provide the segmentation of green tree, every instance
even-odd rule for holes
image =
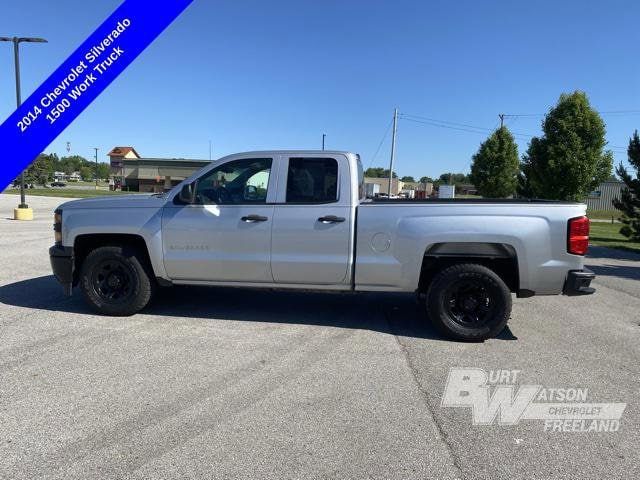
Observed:
[[[366,177],[377,178],[388,178],[389,173],[389,169],[385,169],[381,167],[375,167],[371,168],[371,167],[365,171],[365,175]],[[395,171],[393,173],[393,178],[397,178],[397,175]]]
[[[543,135],[532,139],[521,163],[521,172],[518,191],[522,196],[549,199],[580,201],[585,199],[588,193],[609,177],[612,169],[612,155],[610,151],[604,151],[605,141],[605,125],[598,113],[592,109],[584,92],[576,91],[570,94],[562,94],[556,106],[551,109],[542,123]]]
[[[80,167],[79,171],[81,178],[85,181],[90,181],[94,179],[95,173],[95,166],[91,167],[89,165],[85,164]]]
[[[410,176],[403,176],[400,180],[403,182],[415,182],[415,181],[414,177]]]
[[[54,159],[52,155],[40,154],[36,159],[24,172],[25,183],[30,184],[30,183],[38,185],[46,185],[48,181],[52,179]]]
[[[614,199],[613,204],[616,208],[622,211],[622,215],[620,219],[623,225],[619,232],[625,236],[636,241],[640,241],[640,138],[636,129],[629,143],[627,151],[629,164],[635,169],[635,180],[632,176],[622,164],[617,167],[616,172],[620,178],[625,184],[626,188],[622,190],[620,199]]]
[[[98,166],[98,178],[102,180],[110,178],[109,177],[111,172],[110,169],[110,165],[107,163],[99,163]]]
[[[59,169],[64,172],[68,175],[76,171],[80,171],[81,166],[85,165],[89,163],[87,159],[81,156],[77,155],[61,157],[58,163],[59,163]]]
[[[488,139],[481,144],[477,153],[472,157],[473,161],[469,178],[470,182],[477,188],[479,194],[488,198],[503,198],[515,194],[518,183],[519,161],[517,146],[514,138],[507,128],[503,126],[490,135]]]
[[[469,183],[469,179],[467,175],[463,173],[458,173],[448,172],[440,175],[439,180],[440,184],[460,184]]]
[[[51,153],[53,154],[49,154],[50,160],[51,158],[51,163],[52,171],[56,171],[60,170],[59,167],[60,160],[57,154],[55,153]]]
[[[382,173],[384,172],[384,169],[380,167],[369,167],[365,172],[365,176],[368,177],[374,178],[378,178],[382,177]]]
[[[420,178],[420,183],[433,183],[434,181],[431,177],[425,176],[424,176]]]

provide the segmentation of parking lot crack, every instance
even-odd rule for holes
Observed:
[[[398,335],[392,334],[399,348],[414,382],[420,394],[429,416],[436,428],[439,437],[450,456],[454,467],[457,471],[457,478],[464,479],[464,476],[461,462],[455,451],[448,435],[439,421],[436,415],[435,410],[429,401],[428,395],[422,386],[419,380],[417,371],[411,360],[410,356],[405,346],[400,339]],[[385,317],[391,328],[388,316],[385,311]]]

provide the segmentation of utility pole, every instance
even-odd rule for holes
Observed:
[[[23,42],[34,43],[47,43],[47,40],[42,38],[22,37],[0,37],[0,42],[12,42],[14,49],[15,76],[16,92],[16,98],[17,108],[21,107],[20,69],[19,64],[19,44]],[[20,175],[20,203],[17,210],[13,212],[16,219],[33,219],[33,214],[28,208],[25,197],[24,170]],[[22,214],[21,209],[25,209],[26,216]]]
[[[97,147],[93,147],[93,148],[95,152],[95,185],[97,191],[98,189],[98,152],[99,148]]]
[[[326,135],[324,132],[322,135],[322,149],[324,152],[325,148],[325,141]]]
[[[502,113],[498,115],[500,119],[500,128],[502,128],[504,124],[504,120],[505,114],[502,114]]]
[[[388,191],[388,198],[391,198],[392,193],[393,169],[395,157],[396,140],[397,128],[397,124],[398,110],[396,107],[394,110],[393,122],[392,137],[391,151],[390,162],[389,176]]]

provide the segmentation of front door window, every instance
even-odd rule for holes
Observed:
[[[195,200],[197,204],[206,205],[212,205],[257,204],[266,202],[267,192],[272,160],[268,158],[260,159],[246,159],[228,162],[212,170],[199,179],[197,184]]]

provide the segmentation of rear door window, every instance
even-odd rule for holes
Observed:
[[[332,158],[290,158],[288,168],[286,199],[286,203],[300,203],[313,204],[332,203],[338,201],[338,164],[336,160]]]

